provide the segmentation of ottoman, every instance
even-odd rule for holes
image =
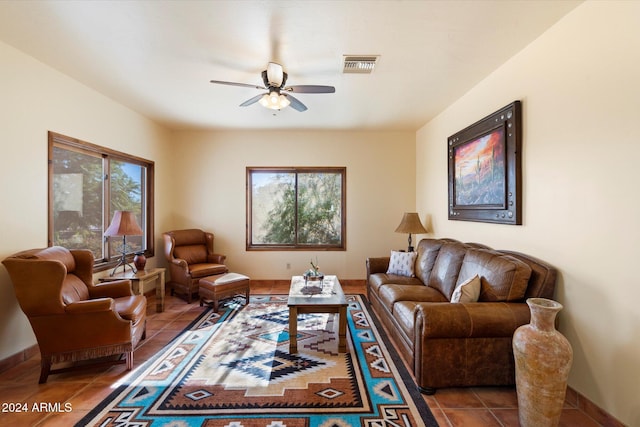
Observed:
[[[199,286],[200,306],[203,306],[203,303],[213,303],[213,310],[217,312],[220,300],[238,295],[244,295],[247,303],[249,302],[250,286],[250,280],[248,276],[236,273],[228,273],[204,277],[199,280]]]

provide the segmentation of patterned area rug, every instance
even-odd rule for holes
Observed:
[[[298,354],[289,354],[287,296],[252,296],[250,305],[243,306],[241,301],[230,300],[218,313],[207,310],[154,358],[120,381],[116,390],[76,426],[136,426],[279,427],[311,426],[326,427],[369,426],[437,426],[435,419],[370,311],[367,301],[361,296],[348,295],[348,353],[337,353],[337,319],[331,314],[305,314],[298,317]]]

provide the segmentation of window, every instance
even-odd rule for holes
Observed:
[[[247,250],[346,250],[346,245],[346,168],[340,167],[312,168],[313,167],[281,168],[247,167]]]
[[[48,244],[74,249],[90,249],[94,254],[96,270],[103,270],[115,264],[121,254],[123,240],[119,237],[104,239],[103,233],[109,225],[115,210],[125,210],[134,212],[138,224],[143,231],[143,236],[126,236],[126,253],[144,252],[148,256],[154,256],[153,237],[153,188],[154,166],[153,162],[51,132],[49,132],[48,156],[49,170]]]

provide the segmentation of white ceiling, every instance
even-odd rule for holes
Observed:
[[[512,0],[394,1],[339,0],[323,1],[8,1],[0,1],[0,40],[24,52],[138,112],[173,129],[374,129],[413,130],[418,129],[569,12],[581,1]],[[336,94],[296,94],[309,110],[301,113],[289,108],[276,113],[257,104],[239,108],[239,104],[261,92],[255,89],[210,84],[211,79],[262,85],[260,74],[270,60],[281,63],[289,75],[288,85],[313,84],[336,86]],[[380,54],[379,65],[371,75],[341,74],[344,54]]]

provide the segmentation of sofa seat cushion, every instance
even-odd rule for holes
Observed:
[[[465,256],[460,269],[459,280],[461,281],[476,274],[480,276],[482,285],[478,301],[516,301],[523,300],[531,273],[531,267],[524,262],[514,257],[483,249],[469,249]]]
[[[146,312],[146,297],[139,295],[133,295],[131,296],[114,298],[116,312],[124,319],[132,321],[135,326],[141,319],[144,319]]]
[[[381,273],[372,274],[369,278],[369,286],[377,292],[381,285],[389,284],[410,285],[415,285],[424,286],[422,282],[419,278],[413,277],[409,277],[391,274]]]
[[[380,287],[378,291],[378,297],[382,304],[387,307],[393,312],[394,304],[399,301],[434,302],[448,302],[447,298],[438,291],[432,288],[421,285],[412,285],[386,284]]]
[[[199,278],[226,273],[228,271],[227,266],[223,264],[207,263],[202,263],[200,264],[193,264],[189,266],[190,272],[192,278]]]

